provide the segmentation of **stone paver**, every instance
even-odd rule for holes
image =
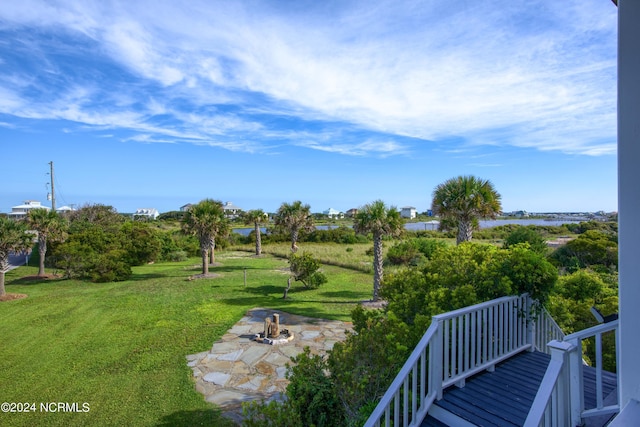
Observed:
[[[309,347],[312,354],[326,354],[336,342],[343,341],[346,337],[345,332],[352,329],[352,323],[299,316],[276,310],[257,308],[251,310],[218,341],[214,343],[210,351],[186,356],[187,364],[193,370],[196,390],[205,395],[205,400],[220,406],[224,415],[238,422],[241,420],[241,404],[245,401],[282,399],[288,383],[285,364],[292,364],[291,358],[303,352],[304,347]],[[272,318],[275,313],[280,315],[281,329],[287,329],[294,334],[294,339],[285,344],[271,345],[253,341],[255,334],[263,332],[265,318]]]

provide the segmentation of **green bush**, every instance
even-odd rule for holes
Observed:
[[[327,282],[327,278],[323,273],[319,271],[320,266],[320,262],[309,253],[305,251],[300,255],[294,253],[290,255],[289,260],[291,272],[296,281],[301,281],[306,288],[315,289]]]

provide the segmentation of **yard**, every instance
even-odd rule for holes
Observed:
[[[287,260],[267,255],[257,258],[246,252],[230,251],[217,253],[217,265],[210,270],[220,276],[212,279],[188,280],[200,271],[199,259],[194,259],[181,263],[167,263],[136,267],[132,279],[125,282],[98,284],[69,280],[35,280],[27,278],[38,271],[33,267],[22,267],[7,273],[7,292],[27,294],[27,298],[0,303],[0,324],[3,331],[0,348],[0,402],[13,402],[12,409],[30,412],[0,412],[0,426],[42,426],[107,425],[166,426],[225,425],[217,410],[195,391],[191,373],[184,356],[206,350],[252,307],[272,308],[307,316],[349,321],[351,309],[360,301],[370,299],[372,292],[371,274],[326,264],[322,268],[330,281],[316,290],[304,290],[295,282],[287,300],[282,299],[287,277]]]

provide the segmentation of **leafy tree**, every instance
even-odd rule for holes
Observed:
[[[125,247],[129,264],[134,266],[141,265],[157,260],[160,255],[162,248],[162,242],[159,232],[147,222],[143,222],[136,220],[124,223],[121,228],[121,232],[125,241]]]
[[[320,267],[320,261],[316,259],[309,253],[305,251],[301,254],[292,253],[289,258],[290,268],[292,274],[296,281],[301,281],[306,288],[315,289],[327,282],[327,278],[323,273],[319,271]]]
[[[393,206],[387,207],[383,201],[378,200],[359,208],[354,220],[354,228],[356,232],[364,234],[369,233],[373,233],[374,267],[373,301],[379,300],[379,291],[383,278],[383,246],[382,242],[383,236],[399,236],[404,230],[403,226],[404,222],[400,215],[399,211]]]
[[[288,371],[287,376],[290,382],[286,389],[287,398],[291,401],[293,409],[299,416],[304,426],[328,427],[333,426],[340,427],[344,425],[344,417],[337,393],[336,386],[326,374],[328,367],[326,359],[319,355],[311,355],[309,347],[305,347],[304,352],[292,358],[295,365]]]
[[[490,181],[471,176],[460,176],[448,180],[436,187],[433,193],[432,209],[435,214],[440,216],[441,220],[440,226],[444,231],[455,226],[459,230],[456,239],[457,244],[467,241],[471,241],[474,226],[480,218],[495,218],[502,208],[500,201],[501,197]]]
[[[544,305],[558,278],[558,270],[542,254],[529,249],[528,245],[524,244],[520,244],[510,248],[507,252],[506,256],[502,264],[502,271],[505,276],[509,278],[514,293],[521,294],[526,292],[535,300],[540,304]]]
[[[284,230],[290,234],[291,242],[291,248],[292,252],[297,252],[297,242],[301,232],[306,232],[308,233],[314,230],[314,226],[313,217],[310,212],[310,206],[307,204],[303,205],[301,201],[294,201],[292,204],[282,203],[275,215],[274,220],[275,226]]]
[[[39,267],[38,276],[45,276],[45,257],[47,250],[47,242],[52,241],[63,240],[66,236],[66,221],[57,212],[43,208],[37,208],[29,211],[26,219],[28,227],[37,233],[39,260]]]
[[[261,255],[262,248],[261,243],[261,230],[260,226],[268,222],[268,215],[263,210],[260,209],[256,210],[251,210],[243,213],[242,216],[244,223],[250,225],[254,225],[255,237],[255,253],[257,256]]]
[[[388,276],[383,289],[383,296],[388,302],[387,309],[412,328],[412,338],[417,342],[431,322],[431,316],[442,313],[503,296],[530,292],[534,298],[545,301],[557,278],[557,271],[543,256],[530,250],[525,246],[516,246],[510,249],[501,249],[491,245],[468,242],[460,245],[442,247],[435,251],[431,259],[420,268],[404,269]]]
[[[228,222],[224,215],[223,205],[222,202],[210,199],[205,199],[200,202],[191,206],[185,214],[182,224],[183,231],[188,234],[193,234],[198,238],[202,260],[202,274],[205,275],[209,273],[209,251],[214,251],[216,237],[227,232],[229,227]]]
[[[243,404],[243,427],[301,427],[305,426],[328,427],[340,427],[344,425],[344,416],[334,384],[327,374],[328,366],[325,358],[316,354],[312,355],[308,346],[303,352],[291,359],[296,364],[292,367],[288,365],[287,377],[290,381],[286,391],[286,400],[281,402],[275,401],[268,403],[248,402]]]
[[[99,227],[108,233],[116,233],[119,229],[121,224],[125,222],[126,218],[120,214],[111,206],[100,204],[87,204],[76,210],[68,213],[67,217],[69,221],[69,233],[76,233],[85,228]]]
[[[579,268],[602,266],[606,269],[617,269],[618,263],[618,251],[617,236],[594,230],[587,230],[575,239],[568,242],[554,251],[549,257],[561,266],[566,267],[571,271],[575,271]]]
[[[384,394],[411,352],[408,328],[391,314],[385,315],[381,310],[364,310],[360,305],[352,313],[354,333],[348,334],[346,340],[335,344],[327,362],[336,393],[344,411],[346,420],[345,425],[362,425],[366,420]]]
[[[413,238],[396,244],[389,249],[387,254],[387,258],[393,265],[418,265],[425,260],[430,259],[432,255],[437,249],[446,245],[442,240],[421,238]]]
[[[508,248],[520,243],[528,243],[531,249],[535,252],[546,255],[549,249],[544,238],[532,227],[517,226],[514,230],[507,235],[504,242],[504,247]]]
[[[550,313],[565,333],[572,333],[596,325],[597,321],[590,311],[591,307],[595,307],[606,316],[618,312],[618,305],[617,283],[614,275],[607,273],[600,273],[586,268],[573,273],[561,276],[556,287],[550,296],[546,306]],[[603,364],[604,369],[612,372],[616,371],[615,336],[611,332],[602,336]],[[595,362],[595,340],[583,340],[583,356],[585,360]]]
[[[127,234],[123,232],[127,219],[118,213],[113,207],[99,204],[82,206],[79,210],[68,213],[68,238],[62,243],[52,246],[52,254],[56,260],[55,265],[63,270],[67,278],[75,278],[97,282],[120,281],[128,279],[132,275],[131,266],[132,258],[129,253],[131,246]]]
[[[31,247],[33,236],[27,233],[27,228],[24,223],[12,220],[5,217],[0,217],[0,296],[6,295],[5,284],[5,274],[9,267],[9,255],[12,253],[20,253]]]
[[[587,269],[583,269],[571,274],[560,277],[556,289],[556,293],[567,299],[582,302],[588,302],[594,305],[607,286],[600,276],[596,273]]]

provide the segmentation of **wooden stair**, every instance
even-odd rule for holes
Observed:
[[[497,365],[493,372],[484,372],[469,378],[463,388],[451,387],[445,390],[442,400],[435,402],[421,426],[425,427],[460,426],[489,426],[512,427],[523,425],[541,383],[551,357],[543,352],[535,352],[523,352]],[[583,371],[585,390],[585,408],[596,407],[595,388],[595,369],[584,366]],[[616,387],[616,375],[603,371],[603,389],[605,395],[615,395]],[[599,421],[595,424],[604,425],[606,420]]]

